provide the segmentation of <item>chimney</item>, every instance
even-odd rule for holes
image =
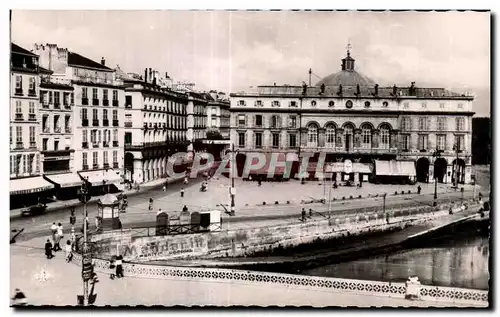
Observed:
[[[101,65],[104,66],[105,66],[105,59],[103,56],[101,59]]]
[[[152,70],[153,69],[149,68],[149,76],[148,74],[149,82],[153,81],[152,80]]]
[[[144,82],[147,83],[148,77],[148,72],[147,67],[144,72]]]

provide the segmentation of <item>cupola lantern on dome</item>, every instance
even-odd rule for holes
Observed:
[[[356,87],[359,85],[361,88],[366,87],[373,87],[376,83],[372,79],[365,76],[359,73],[355,69],[355,59],[351,57],[350,53],[351,45],[350,42],[347,46],[347,56],[342,59],[341,70],[335,73],[333,73],[323,78],[315,84],[317,87],[321,87],[323,85],[327,87],[338,86],[352,87]]]

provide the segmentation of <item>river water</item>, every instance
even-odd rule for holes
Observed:
[[[462,237],[448,236],[432,242],[432,247],[425,247],[400,251],[394,253],[342,263],[328,265],[302,271],[301,274],[319,276],[356,279],[399,282],[403,282],[411,275],[417,275],[423,284],[475,289],[488,290],[489,272],[489,238],[484,235],[467,235]]]

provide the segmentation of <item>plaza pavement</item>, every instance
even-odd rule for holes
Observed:
[[[312,290],[304,286],[292,285],[273,285],[258,283],[227,281],[229,282],[199,280],[186,280],[169,277],[158,279],[125,277],[117,280],[110,280],[105,274],[99,274],[99,282],[96,286],[97,299],[95,306],[109,305],[113,306],[122,305],[205,306],[209,305],[224,306],[237,305],[248,306],[252,305],[265,306],[312,306],[317,307],[336,306],[381,307],[385,306],[414,307],[432,307],[469,306],[464,304],[420,301],[412,301],[375,295],[358,294],[354,292],[346,293],[328,289]],[[81,295],[83,291],[80,267],[74,264],[66,263],[62,252],[58,252],[55,258],[49,260],[45,258],[43,249],[12,244],[10,255],[10,290],[12,294],[15,288],[21,289],[26,295],[30,305],[76,305],[77,295]]]

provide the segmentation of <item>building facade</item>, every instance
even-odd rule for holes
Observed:
[[[120,80],[116,78],[114,70],[106,66],[104,58],[99,63],[64,48],[60,48],[55,44],[48,44],[44,45],[34,44],[34,50],[40,57],[40,65],[52,72],[51,82],[63,84],[70,83],[74,90],[74,103],[72,115],[73,121],[72,130],[73,134],[72,145],[74,152],[73,166],[76,173],[72,172],[65,175],[47,177],[62,187],[76,183],[80,178],[90,183],[96,193],[113,190],[120,186],[121,176],[123,172],[124,150],[123,138],[124,104],[125,102],[123,84]]]
[[[44,180],[42,176],[43,171],[40,161],[40,142],[39,138],[40,132],[39,95],[39,57],[31,52],[13,43],[11,43],[11,63],[10,68],[11,72],[10,103],[10,187],[11,206],[16,207],[36,203],[38,199],[53,188],[52,184]]]
[[[420,88],[413,83],[407,87],[379,87],[374,81],[355,71],[355,60],[348,54],[342,61],[342,70],[323,78],[314,86],[260,86],[253,90],[231,94],[231,141],[242,155],[247,152],[274,152],[293,153],[301,160],[307,155],[313,163],[318,161],[319,153],[323,153],[328,166],[325,171],[333,173],[333,177],[338,180],[364,181],[376,176],[381,179],[397,176],[413,178],[421,182],[433,181],[435,176],[439,182],[450,183],[455,181],[469,183],[471,173],[471,150],[472,96],[456,93],[440,88]],[[352,171],[347,174],[339,164],[347,160],[353,162]],[[311,172],[316,169],[312,163]]]
[[[229,100],[224,93],[213,90],[209,92],[210,98],[207,107],[207,119],[206,126],[208,131],[216,131],[220,133],[223,140],[230,140],[230,104]]]
[[[177,92],[167,87],[161,87],[159,73],[146,68],[144,77],[131,78],[127,75],[124,80],[125,86],[125,120],[124,124],[125,130],[124,138],[125,148],[125,163],[126,179],[132,183],[140,184],[160,179],[164,179],[167,175],[167,161],[170,156],[179,152],[187,152],[188,141],[187,136],[187,112],[188,98],[185,93]]]

